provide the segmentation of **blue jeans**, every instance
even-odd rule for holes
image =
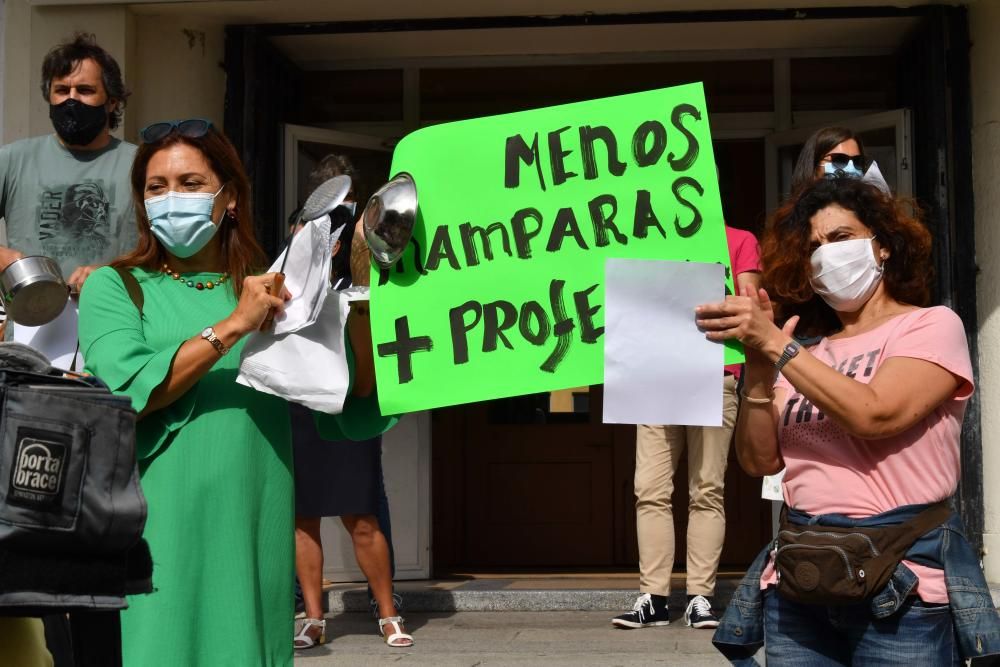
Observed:
[[[841,606],[803,605],[784,599],[770,588],[764,594],[764,642],[768,667],[791,665],[798,667],[823,667],[845,665],[873,666],[962,665],[950,610],[948,604],[927,604],[914,597],[909,597],[896,614],[884,619],[874,619],[871,614],[869,603]]]

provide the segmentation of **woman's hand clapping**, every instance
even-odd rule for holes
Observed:
[[[731,339],[739,340],[747,349],[748,354],[761,353],[766,356],[777,357],[792,334],[798,321],[798,317],[791,317],[780,330],[774,323],[774,309],[765,289],[755,289],[749,286],[741,288],[741,296],[727,296],[724,302],[700,305],[696,309],[696,324],[705,332],[708,339],[719,341]]]

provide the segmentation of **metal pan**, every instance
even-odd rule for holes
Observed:
[[[50,258],[43,256],[27,256],[12,262],[0,275],[0,294],[8,317],[16,323],[26,326],[40,326],[53,320],[61,313],[68,300],[68,289],[58,264]]]

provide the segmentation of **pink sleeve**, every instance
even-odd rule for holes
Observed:
[[[922,309],[907,317],[906,321],[896,333],[887,342],[883,355],[885,359],[892,357],[906,357],[924,360],[940,366],[963,380],[954,397],[957,401],[966,399],[973,393],[974,387],[972,367],[963,324],[958,315],[944,305],[930,308]]]
[[[773,390],[785,390],[794,392],[795,391],[791,384],[786,380],[783,374],[779,373],[774,383]]]
[[[760,255],[758,243],[754,235],[749,232],[741,230],[726,230],[732,232],[731,245],[731,267],[733,276],[752,271],[760,272]]]

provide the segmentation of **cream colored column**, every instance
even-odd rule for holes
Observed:
[[[3,27],[3,122],[2,143],[7,143],[29,136],[29,101],[28,96],[32,93],[30,52],[31,30],[31,10],[25,0],[5,0],[4,4]]]
[[[226,76],[221,64],[224,59],[225,35],[223,23],[207,21],[203,18],[138,14],[134,18],[134,59],[128,73],[128,82],[133,94],[126,120],[127,138],[135,142],[139,129],[157,121],[198,117],[209,119],[221,127],[223,122]]]
[[[980,268],[977,285],[979,328],[980,379],[979,388],[982,411],[983,482],[985,514],[984,543],[986,551],[984,562],[987,579],[993,583],[1000,583],[1000,289],[1000,200],[1000,88],[997,84],[997,74],[1000,70],[1000,40],[995,39],[1000,27],[1000,2],[975,2],[970,5],[969,21],[973,46],[971,54],[971,80],[973,108],[973,176],[975,207],[976,259]]]

